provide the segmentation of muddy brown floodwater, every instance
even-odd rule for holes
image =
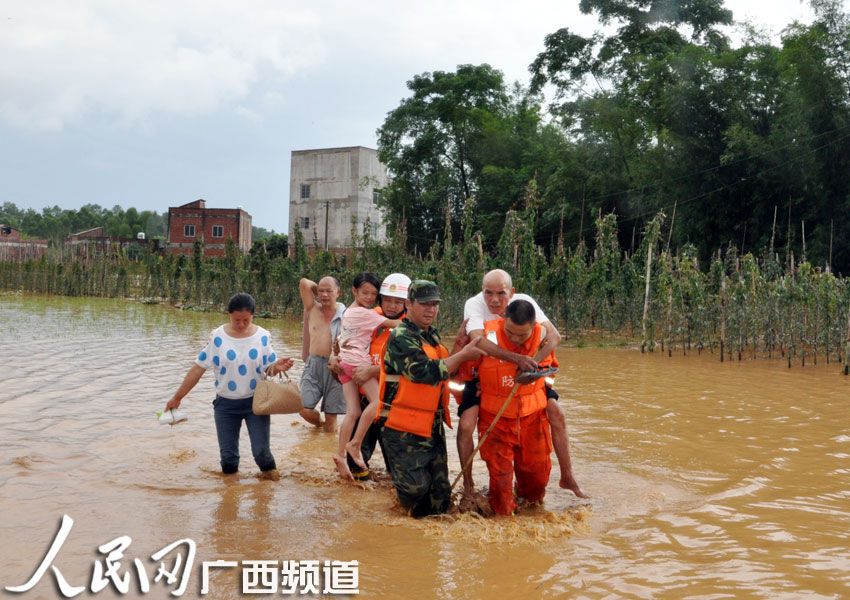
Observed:
[[[337,441],[290,416],[273,416],[272,445],[283,478],[276,482],[258,480],[243,428],[241,473],[230,477],[220,476],[212,410],[213,378],[207,375],[182,404],[190,420],[173,427],[158,424],[154,414],[172,394],[212,329],[225,320],[225,314],[201,314],[119,301],[2,295],[0,303],[0,586],[25,585],[50,549],[65,514],[75,522],[51,563],[71,585],[91,590],[94,565],[105,558],[98,547],[124,535],[130,539],[117,568],[131,580],[129,597],[168,598],[178,585],[154,580],[158,565],[149,556],[171,543],[189,537],[197,549],[184,597],[237,598],[249,569],[244,561],[275,561],[274,577],[286,562],[358,561],[360,598],[789,598],[850,598],[850,421],[848,417],[850,382],[835,364],[789,368],[780,361],[717,362],[716,357],[644,355],[632,349],[562,348],[557,354],[562,366],[556,384],[569,422],[575,475],[591,499],[585,502],[558,488],[555,468],[543,507],[509,518],[484,519],[470,516],[416,521],[401,514],[388,484],[346,485],[335,479],[331,457]],[[291,320],[257,319],[274,334],[278,355],[299,356],[299,325]],[[27,591],[8,597],[63,598],[52,569]],[[238,566],[210,568],[208,594],[201,595],[201,563],[226,560]],[[140,592],[135,557],[150,580],[150,592]],[[449,433],[450,475],[459,472],[453,435]],[[486,485],[486,467],[476,460],[476,481]],[[120,597],[111,582],[98,596]],[[279,582],[274,596],[288,597]]]

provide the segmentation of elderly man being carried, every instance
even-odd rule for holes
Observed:
[[[516,496],[531,502],[542,501],[551,469],[550,455],[552,448],[549,423],[546,414],[547,400],[543,377],[521,384],[517,365],[492,356],[484,356],[478,364],[481,396],[478,430],[481,437],[481,455],[487,465],[490,476],[489,489],[489,504],[496,514],[511,515],[517,509],[513,481],[516,475]],[[505,350],[528,357],[534,355],[541,346],[542,328],[535,320],[535,309],[529,301],[515,299],[507,307],[504,317],[484,323],[484,336],[492,343]],[[543,359],[542,364],[554,361],[552,352]]]
[[[471,298],[465,303],[464,316],[467,332],[471,340],[481,339],[479,347],[488,354],[514,364],[519,372],[536,370],[539,362],[552,353],[562,338],[557,330],[532,298],[524,294],[515,294],[510,275],[499,268],[486,273],[482,282],[482,292]],[[543,339],[539,349],[531,356],[511,351],[496,344],[484,337],[484,322],[505,316],[505,312],[511,300],[521,300],[529,302],[534,309],[536,322],[541,326]],[[569,449],[569,442],[565,416],[557,401],[558,395],[550,386],[544,388],[547,398],[546,413],[551,431],[552,442],[560,467],[561,475],[559,483],[560,487],[571,490],[578,497],[587,497],[580,488],[573,475]],[[461,466],[466,464],[474,449],[473,432],[478,421],[480,400],[477,379],[467,382],[458,411],[459,421],[458,425],[457,444]],[[464,495],[470,495],[475,487],[470,468],[463,472]]]

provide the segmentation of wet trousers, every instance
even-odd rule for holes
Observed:
[[[431,437],[427,438],[410,433],[400,431],[384,426],[381,433],[385,455],[400,504],[409,511],[412,516],[419,517],[447,512],[450,503],[451,489],[448,478],[446,440],[441,417],[438,412],[432,427]]]
[[[517,507],[513,491],[513,480],[516,475],[516,495],[532,502],[543,500],[550,473],[552,444],[549,423],[544,410],[541,410],[519,419],[501,417],[481,447],[481,457],[486,462],[490,476],[489,485],[489,504],[497,514],[511,515]],[[481,410],[478,423],[479,439],[493,421],[495,414]]]
[[[253,398],[237,399],[228,399],[217,396],[213,402],[214,410],[214,417],[220,452],[220,462],[223,474],[237,473],[240,459],[239,448],[239,437],[242,421],[245,422],[249,435],[253,457],[261,472],[277,468],[275,460],[270,450],[270,415],[254,415],[252,407]]]

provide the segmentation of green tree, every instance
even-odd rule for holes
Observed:
[[[802,221],[806,222],[807,256],[827,263],[831,240],[850,234],[850,221],[833,219],[836,211],[846,211],[850,187],[850,143],[848,109],[850,70],[850,26],[838,0],[813,0],[817,18],[811,26],[795,25],[786,30],[781,49],[751,32],[740,48],[733,48],[717,27],[731,23],[731,13],[716,0],[582,0],[582,11],[597,14],[602,24],[618,26],[613,32],[583,37],[564,28],[546,37],[544,49],[530,66],[533,92],[550,83],[557,91],[552,109],[574,149],[567,164],[575,165],[557,187],[583,188],[581,217],[598,210],[621,214],[620,244],[634,250],[628,231],[640,232],[648,216],[661,209],[672,216],[670,239],[675,247],[692,242],[705,260],[716,247],[732,244],[742,249],[766,249],[773,240],[802,255]],[[782,209],[793,224],[776,237],[772,224],[775,210]],[[833,266],[850,267],[846,248],[836,248]],[[569,193],[562,193],[562,208],[569,208]]]
[[[407,84],[412,95],[391,111],[378,131],[379,157],[392,175],[392,182],[381,194],[381,202],[388,208],[391,226],[399,227],[406,223],[408,247],[422,253],[426,252],[432,243],[442,238],[448,213],[454,236],[460,233],[460,223],[466,199],[477,193],[482,164],[475,150],[482,138],[484,127],[491,117],[504,109],[507,99],[502,73],[488,65],[460,65],[455,72],[437,71],[414,76]]]
[[[572,152],[558,128],[544,122],[540,96],[517,84],[509,95],[508,102],[500,113],[491,115],[483,123],[482,134],[476,148],[476,153],[482,166],[479,177],[476,217],[483,237],[484,247],[490,249],[495,247],[501,235],[507,211],[524,209],[527,183],[532,180],[536,182],[539,204],[544,211],[544,223],[533,232],[536,238],[549,239],[550,245],[560,224],[559,217],[565,200],[560,189],[555,191],[561,170],[572,159]],[[572,217],[576,211],[568,210],[567,218]]]
[[[276,234],[274,233],[267,237],[259,239],[255,239],[249,252],[252,257],[261,253],[265,254],[270,258],[287,258],[289,249],[288,236],[285,234]]]
[[[786,30],[780,60],[788,109],[783,125],[806,143],[797,161],[805,167],[805,173],[799,172],[799,181],[804,187],[794,195],[801,199],[793,216],[806,223],[806,255],[812,263],[826,264],[830,259],[830,246],[834,245],[833,264],[846,273],[850,267],[850,249],[844,244],[833,244],[833,240],[847,239],[850,234],[850,220],[838,217],[850,210],[850,15],[841,11],[841,3],[836,0],[814,0],[812,4],[818,18],[809,26],[793,25]]]
[[[21,223],[24,217],[24,211],[18,208],[14,203],[5,201],[0,209],[0,223],[19,229],[21,228]]]
[[[252,239],[254,242],[266,239],[274,235],[278,235],[273,230],[269,230],[261,227],[256,226],[252,226]]]
[[[581,149],[578,154],[588,163],[584,173],[604,173],[606,177],[593,180],[586,176],[580,184],[590,199],[585,214],[617,212],[625,218],[642,220],[669,199],[669,190],[657,184],[688,170],[689,155],[682,156],[681,140],[715,140],[724,123],[717,121],[718,111],[707,98],[688,97],[687,91],[698,92],[705,82],[695,81],[695,66],[706,57],[723,51],[729,46],[715,27],[731,22],[731,13],[722,9],[716,0],[652,2],[641,0],[583,0],[580,5],[582,12],[598,14],[601,24],[616,22],[620,27],[608,37],[598,33],[588,37],[578,35],[564,28],[546,37],[545,48],[529,67],[532,74],[532,90],[538,90],[548,83],[556,87],[555,103],[551,108],[558,117],[567,134]]]

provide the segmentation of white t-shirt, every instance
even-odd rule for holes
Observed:
[[[251,397],[259,380],[265,377],[264,370],[278,359],[272,347],[270,333],[259,325],[254,335],[243,338],[235,338],[226,334],[223,325],[213,331],[205,348],[200,352],[195,363],[205,369],[214,368],[216,393],[223,398],[238,399]]]
[[[467,322],[466,329],[468,333],[475,330],[483,330],[485,322],[495,319],[500,318],[500,316],[491,312],[486,302],[482,291],[466,301],[464,308],[464,318]],[[545,323],[549,320],[534,299],[525,294],[515,293],[510,300],[525,300],[531,303],[535,310],[537,323]]]

